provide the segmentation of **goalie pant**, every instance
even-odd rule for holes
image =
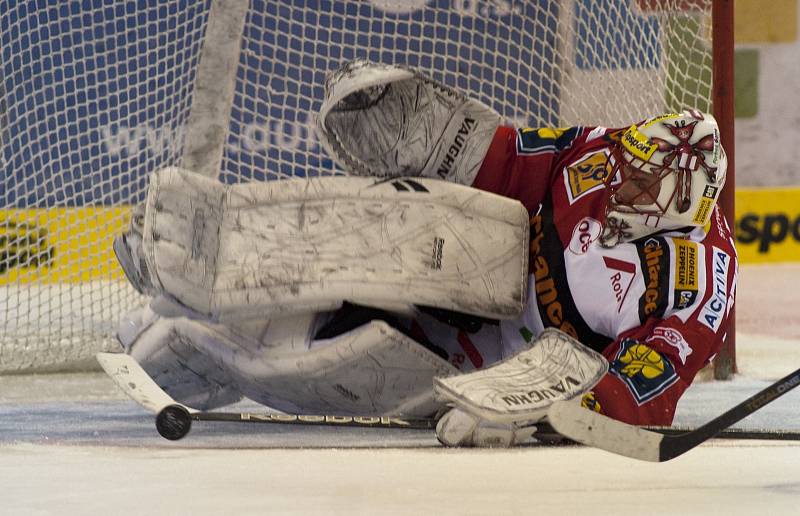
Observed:
[[[472,186],[520,200],[531,213],[528,305],[520,319],[500,322],[499,333],[505,349],[521,349],[546,327],[556,327],[603,354],[611,364],[608,374],[582,399],[585,406],[630,424],[670,425],[677,403],[700,369],[710,361],[723,343],[727,317],[733,305],[737,271],[736,253],[730,230],[718,206],[706,228],[689,228],[689,232],[663,232],[606,249],[597,242],[605,216],[606,192],[603,184],[610,147],[616,143],[622,131],[597,127],[574,127],[566,129],[519,129],[499,127]],[[427,336],[437,343],[444,335]],[[423,331],[443,331],[424,326]],[[449,338],[459,340],[458,331]],[[468,337],[473,341],[480,340],[478,335]]]

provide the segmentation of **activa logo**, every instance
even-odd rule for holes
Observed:
[[[455,137],[453,142],[447,150],[447,152],[442,162],[437,171],[437,175],[443,179],[447,179],[455,161],[461,152],[468,136],[477,124],[475,120],[469,117],[465,117]]]
[[[763,215],[747,213],[737,222],[736,238],[738,242],[744,244],[758,243],[758,253],[764,254],[768,252],[772,244],[780,244],[792,237],[795,242],[800,243],[800,214],[792,220],[787,213],[775,213]]]
[[[719,330],[728,300],[727,287],[728,269],[730,258],[728,254],[713,246],[713,281],[711,297],[707,301],[698,317],[699,321],[711,329],[715,332]]]

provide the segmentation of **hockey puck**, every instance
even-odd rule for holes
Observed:
[[[191,428],[191,415],[182,405],[173,404],[165,407],[157,414],[156,421],[156,428],[159,434],[166,439],[171,440],[179,440],[188,434]]]

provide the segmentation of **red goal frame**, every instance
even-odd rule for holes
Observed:
[[[731,229],[735,230],[735,182],[734,107],[734,0],[712,0],[712,41],[713,46],[712,99],[713,113],[720,126],[720,137],[726,151],[728,162],[726,184],[721,195],[720,204]],[[723,344],[714,362],[714,379],[728,379],[737,372],[735,345],[735,308],[730,311],[728,326]]]

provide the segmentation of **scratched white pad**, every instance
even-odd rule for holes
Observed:
[[[193,310],[219,319],[273,314],[336,309],[344,301],[403,311],[411,305],[428,305],[486,317],[507,319],[517,316],[523,310],[526,289],[528,245],[528,214],[519,202],[468,187],[430,179],[415,178],[380,181],[373,178],[342,176],[227,185],[181,169],[167,168],[152,175],[146,205],[142,251],[154,286]]]

